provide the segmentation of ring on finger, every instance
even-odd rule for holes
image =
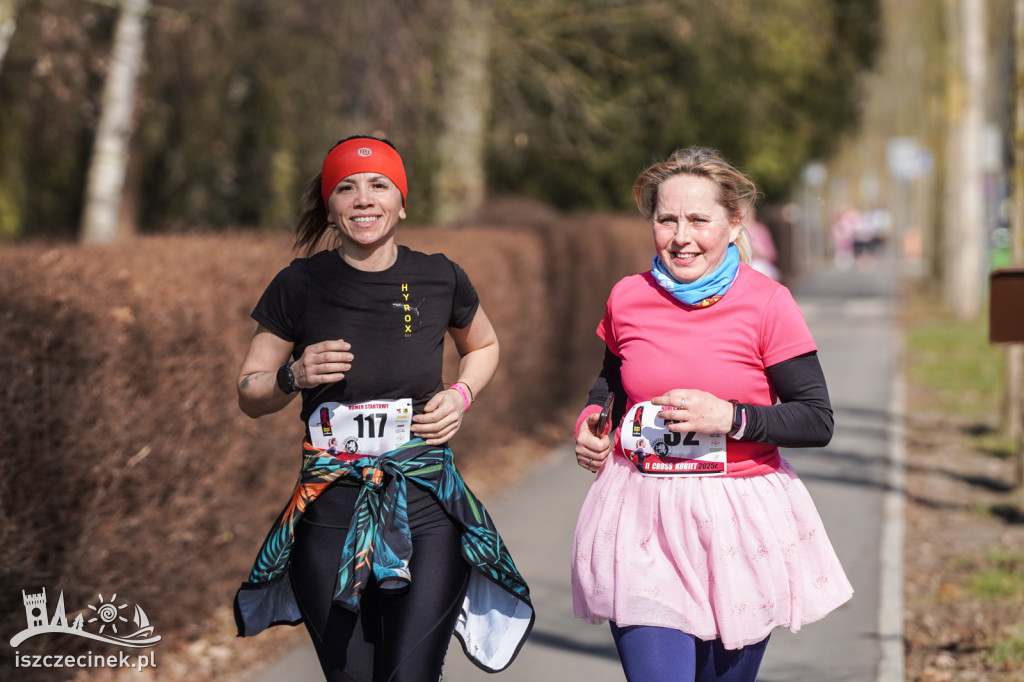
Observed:
[[[679,409],[683,409],[685,406],[685,398],[680,398]]]

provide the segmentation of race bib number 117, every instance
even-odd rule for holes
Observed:
[[[307,422],[312,445],[333,455],[343,457],[378,456],[394,449],[410,440],[410,427],[413,411],[411,399],[383,400],[346,404],[334,402],[323,403],[315,409]]]

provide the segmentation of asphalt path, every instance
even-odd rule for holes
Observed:
[[[903,679],[902,646],[902,393],[895,271],[884,262],[869,270],[822,270],[791,285],[817,342],[834,409],[837,427],[831,444],[823,449],[783,451],[810,491],[855,591],[851,601],[820,621],[806,625],[796,634],[780,628],[773,632],[759,677],[762,682],[895,682]],[[493,679],[508,682],[567,681],[620,682],[624,679],[607,625],[593,625],[573,618],[569,580],[570,552],[577,515],[593,476],[575,466],[571,443],[567,443],[538,465],[517,488],[485,502],[520,570],[529,583],[537,618],[532,634],[510,668],[492,676],[473,666],[453,638],[443,678],[447,682]],[[257,682],[323,680],[310,645],[296,649],[256,678]]]

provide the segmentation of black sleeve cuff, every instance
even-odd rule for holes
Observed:
[[[773,365],[765,370],[781,402],[771,406],[744,404],[747,422],[743,434],[743,440],[767,443],[784,447],[821,447],[829,443],[833,434],[834,420],[824,375],[816,351]]]
[[[610,393],[616,395],[612,413],[612,425],[618,425],[625,415],[627,398],[626,393],[622,385],[621,372],[622,360],[608,349],[606,347],[602,369],[588,395],[587,405],[603,405],[606,397]]]

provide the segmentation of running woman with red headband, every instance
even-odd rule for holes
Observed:
[[[453,631],[478,667],[494,672],[509,666],[532,628],[533,613],[528,590],[482,505],[464,483],[446,443],[458,432],[467,411],[492,378],[499,359],[498,339],[464,270],[441,254],[426,255],[396,243],[396,225],[406,217],[407,181],[401,156],[388,141],[359,135],[336,144],[304,195],[304,210],[297,227],[296,246],[307,252],[275,276],[251,314],[258,324],[239,374],[239,407],[252,418],[282,410],[300,393],[304,430],[302,469],[292,499],[272,528],[234,602],[239,634],[249,637],[276,623],[306,624],[327,680],[438,680]],[[446,387],[441,380],[445,334],[450,335],[461,358],[456,382]],[[324,240],[333,248],[316,251]]]

